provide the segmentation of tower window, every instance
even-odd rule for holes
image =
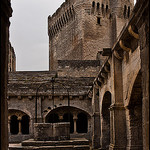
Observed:
[[[92,7],[95,7],[95,2],[93,0],[92,5]]]
[[[128,6],[128,19],[130,15],[130,6]]]
[[[108,11],[108,5],[106,5],[106,14]]]
[[[100,17],[97,17],[97,24],[100,24]]]
[[[124,19],[126,16],[127,6],[125,4],[124,7]]]
[[[104,4],[102,4],[102,13],[104,13]]]
[[[98,2],[97,5],[97,9],[99,9],[100,4]]]

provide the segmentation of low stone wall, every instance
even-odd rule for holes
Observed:
[[[69,140],[70,138],[70,123],[68,122],[64,122],[62,123],[35,123],[34,126],[34,140],[38,141],[42,141],[53,140],[51,141],[58,140]]]

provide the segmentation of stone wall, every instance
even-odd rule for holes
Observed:
[[[8,61],[8,71],[12,72],[15,71],[16,71],[16,57],[14,49],[11,45],[11,43],[9,43],[9,48]]]

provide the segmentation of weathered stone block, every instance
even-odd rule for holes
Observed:
[[[64,123],[35,123],[34,126],[34,140],[46,141],[47,140],[66,140],[70,139],[70,123],[66,122],[62,122]]]

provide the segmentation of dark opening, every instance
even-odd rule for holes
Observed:
[[[100,17],[97,17],[97,23],[100,24]]]
[[[106,5],[106,14],[108,11],[108,5]]]
[[[74,131],[74,126],[73,115],[71,113],[67,113],[65,114],[64,114],[63,118],[63,122],[70,122],[70,133],[73,133]]]
[[[141,77],[142,75],[140,71],[139,74],[138,74],[133,87],[130,100],[129,107],[128,105],[129,110],[129,114],[130,114],[129,118],[130,124],[129,122],[127,127],[129,134],[128,143],[134,143],[134,145],[136,145],[140,150],[144,149],[142,148],[143,146],[143,138],[142,133],[143,135],[142,128],[142,101],[143,97],[142,92],[142,79]]]
[[[99,9],[100,5],[101,4],[97,3],[97,9]]]
[[[10,133],[13,134],[18,134],[19,130],[19,121],[17,120],[17,116],[13,115],[12,117],[11,115],[10,128]]]
[[[77,132],[80,133],[87,133],[88,123],[87,116],[85,114],[81,113],[78,115],[77,124]]]
[[[124,7],[124,19],[126,16],[127,6],[125,4]]]
[[[109,110],[111,103],[111,93],[107,91],[105,94],[103,99],[102,112],[103,119],[102,124],[102,133],[105,138],[101,141],[103,141],[103,147],[107,148],[109,146],[110,142],[110,110]]]
[[[59,119],[59,118],[58,114],[52,113],[54,114],[50,114],[47,119],[47,123],[55,123],[60,122]]]
[[[102,4],[102,13],[104,13],[104,4]]]
[[[92,7],[95,7],[95,2],[93,0],[92,5]]]
[[[130,5],[128,8],[128,19],[130,15]]]
[[[29,134],[29,117],[26,115],[22,117],[21,124],[21,128],[22,134]]]

